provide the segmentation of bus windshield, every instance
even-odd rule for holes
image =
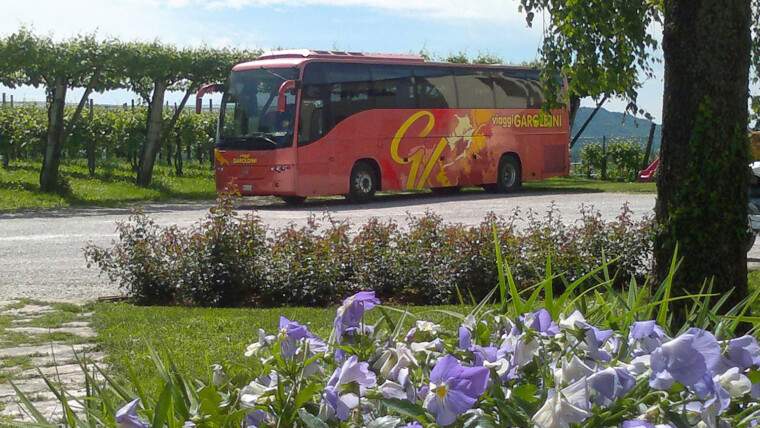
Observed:
[[[277,101],[279,88],[284,81],[298,79],[298,68],[279,68],[263,69],[232,72],[222,102],[220,122],[220,137],[216,147],[223,149],[254,150],[268,150],[292,146],[295,110],[295,94],[289,92],[286,96],[286,112],[277,112]]]

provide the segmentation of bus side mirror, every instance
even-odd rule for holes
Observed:
[[[282,83],[279,89],[278,94],[277,107],[277,111],[281,113],[285,112],[286,108],[286,96],[288,92],[297,88],[298,84],[297,80],[287,80]]]
[[[196,95],[196,114],[200,114],[202,110],[202,99],[204,95],[208,93],[219,92],[224,92],[225,88],[223,84],[208,84],[201,87],[198,91]]]

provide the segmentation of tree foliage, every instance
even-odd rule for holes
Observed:
[[[127,88],[139,95],[149,107],[143,120],[144,132],[137,160],[138,184],[150,185],[153,166],[164,140],[171,134],[189,98],[202,84],[223,81],[235,63],[255,58],[260,52],[208,48],[180,48],[159,42],[124,42],[108,39],[99,39],[96,34],[81,35],[59,41],[47,36],[40,36],[25,27],[0,40],[0,83],[11,88],[23,85],[45,88],[48,108],[47,139],[44,151],[44,160],[40,178],[41,189],[45,191],[56,190],[61,182],[58,171],[61,152],[68,138],[76,129],[91,93],[120,88]],[[166,91],[183,91],[184,95],[180,104],[167,121],[163,118]],[[84,88],[83,93],[73,111],[66,112],[67,95],[71,88]],[[13,148],[7,143],[8,151]]]
[[[653,77],[654,52],[658,47],[657,40],[650,31],[652,26],[662,22],[660,9],[654,0],[592,0],[586,1],[520,0],[528,25],[533,26],[535,19],[543,19],[545,26],[544,38],[540,53],[544,71],[543,78],[549,100],[559,99],[560,86],[555,77],[561,74],[569,79],[568,97],[590,97],[597,99],[607,96],[624,98],[630,102],[629,107],[632,111],[638,111],[635,104],[643,78]]]
[[[663,114],[663,134],[658,181],[657,222],[660,231],[655,248],[656,268],[659,279],[666,275],[676,248],[680,245],[683,262],[677,280],[688,292],[697,293],[705,280],[715,279],[715,290],[727,294],[734,289],[728,301],[735,302],[747,294],[746,257],[742,236],[746,236],[746,178],[747,147],[746,134],[749,58],[753,58],[756,79],[760,52],[759,0],[591,0],[582,2],[562,0],[520,0],[529,25],[540,16],[546,25],[541,55],[544,66],[543,79],[549,93],[558,91],[555,75],[561,73],[569,78],[569,98],[581,96],[601,97],[614,96],[628,100],[630,112],[644,113],[635,105],[642,80],[653,77],[653,64],[658,59],[656,31],[663,27],[663,49],[665,64],[665,88]],[[750,32],[755,39],[750,48]]]

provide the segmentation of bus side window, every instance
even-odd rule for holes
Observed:
[[[521,79],[500,71],[492,74],[495,99],[495,106],[499,109],[524,109],[529,107],[529,101],[528,90],[525,86],[525,81]]]
[[[323,85],[311,84],[303,86],[302,98],[300,116],[298,145],[306,145],[320,138],[324,135],[324,121],[325,114],[323,94],[327,88]]]
[[[371,83],[369,66],[364,64],[340,63],[325,63],[326,78],[330,86],[329,106],[327,106],[328,118],[326,132],[347,118],[362,111],[368,110],[374,107],[372,100],[369,95]]]
[[[372,80],[372,86],[370,92],[370,98],[374,99],[375,108],[384,109],[411,109],[415,108],[415,100],[412,81],[412,69],[409,67],[393,65],[372,65],[370,69]]]
[[[418,103],[418,108],[428,109],[445,108],[457,108],[456,87],[454,81],[453,70],[442,67],[421,67],[414,70],[415,82],[415,91]]]
[[[528,89],[529,97],[529,108],[539,109],[542,108],[545,100],[541,86],[540,82],[536,80],[526,80],[526,85]]]
[[[458,102],[458,107],[463,109],[494,108],[494,93],[492,87],[492,80],[488,72],[474,69],[458,69],[455,76]]]

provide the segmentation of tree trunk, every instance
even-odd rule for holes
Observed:
[[[747,108],[750,50],[750,0],[665,0],[663,45],[665,70],[662,141],[659,170],[656,219],[660,227],[655,246],[655,267],[658,279],[665,279],[677,244],[682,262],[673,285],[683,292],[698,293],[706,280],[713,280],[713,292],[724,294],[734,290],[727,302],[721,309],[725,312],[747,295],[747,261],[745,249],[747,222],[748,151],[747,134],[748,112]]]
[[[654,136],[656,129],[656,125],[653,121],[651,124],[647,142],[640,170],[644,170],[649,166]]]
[[[154,90],[150,105],[146,139],[139,162],[137,180],[137,185],[145,187],[149,186],[152,180],[152,174],[157,154],[161,144],[161,136],[162,132],[164,99],[166,88],[166,83],[157,80],[154,84]]]
[[[87,142],[87,159],[89,176],[94,178],[96,171],[96,143],[95,138],[90,138]],[[88,119],[91,127],[94,117],[94,111],[93,102],[91,99],[89,102],[89,110]]]
[[[48,111],[48,124],[47,137],[42,168],[40,175],[40,190],[44,192],[53,192],[59,190],[59,169],[64,130],[64,115],[65,101],[67,86],[65,79],[57,77],[51,90],[52,94]]]
[[[182,151],[181,138],[178,133],[175,138],[176,144],[175,167],[175,171],[177,176],[183,176],[183,164]]]
[[[574,125],[576,116],[579,110],[581,102],[581,97],[577,95],[570,95],[569,125],[571,130]]]

